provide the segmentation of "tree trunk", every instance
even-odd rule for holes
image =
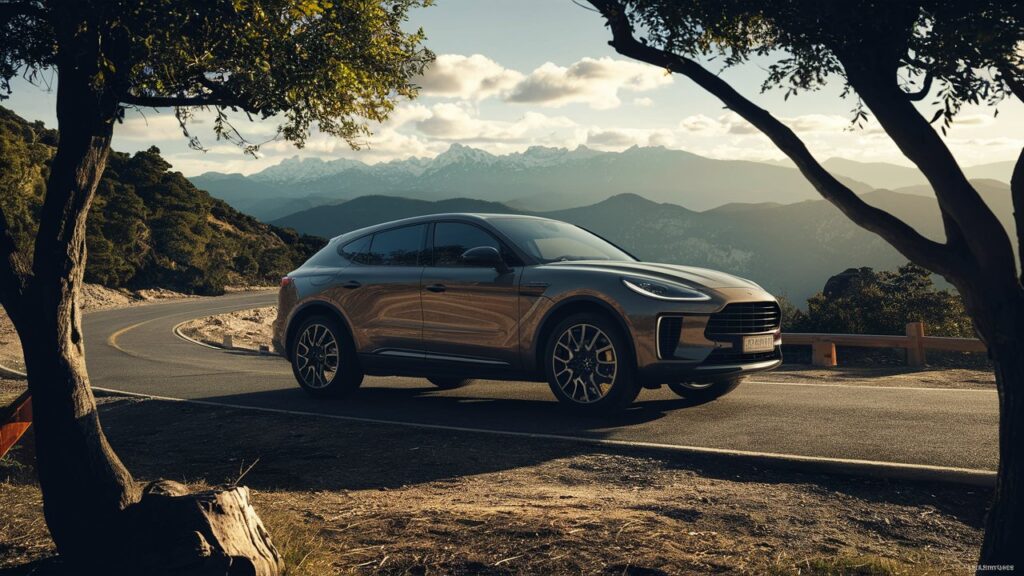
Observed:
[[[94,88],[93,76],[73,62],[59,65],[57,107],[60,141],[52,163],[35,246],[32,273],[24,289],[5,296],[4,307],[15,309],[11,316],[23,344],[29,387],[33,397],[37,469],[47,524],[60,555],[87,573],[120,574],[189,574],[273,576],[282,572],[283,562],[251,505],[245,487],[188,495],[183,486],[160,482],[141,491],[111,448],[101,428],[86,369],[79,298],[86,257],[86,217],[109,154],[113,126],[119,110],[117,99]]]
[[[1013,565],[1019,569],[1024,566],[1024,476],[1024,387],[1024,320],[1021,313],[1012,315],[1017,321],[1008,324],[1005,337],[991,342],[989,347],[994,366],[999,397],[999,463],[995,490],[991,507],[986,520],[986,529],[979,562],[980,566]],[[990,568],[988,572],[979,568],[979,573],[992,573]]]
[[[85,225],[87,213],[108,157],[117,103],[106,102],[89,86],[88,77],[76,68],[60,67],[57,97],[57,114],[61,140],[52,163],[36,243],[32,278],[20,304],[24,312],[17,328],[23,343],[29,388],[33,396],[38,477],[44,496],[44,512],[50,532],[61,554],[78,560],[95,554],[98,539],[114,525],[121,510],[138,499],[139,493],[131,476],[110,447],[100,425],[86,369],[78,297],[85,265]]]

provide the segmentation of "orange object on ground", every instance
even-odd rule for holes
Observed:
[[[0,410],[0,457],[4,456],[18,441],[31,425],[32,417],[31,395],[27,390],[10,405]]]

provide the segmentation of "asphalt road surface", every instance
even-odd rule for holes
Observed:
[[[182,321],[212,314],[273,304],[277,294],[262,292],[169,302],[89,313],[84,318],[88,366],[93,386],[129,392],[238,405],[464,428],[535,433],[719,449],[994,470],[997,462],[997,399],[995,391],[865,387],[848,385],[772,383],[770,374],[761,375],[716,402],[691,407],[667,390],[643,391],[632,409],[612,417],[578,416],[561,409],[544,383],[479,381],[460,389],[442,392],[423,380],[411,378],[367,378],[355,396],[342,400],[317,400],[298,389],[286,360],[275,356],[257,356],[202,347],[173,335],[172,328]]]

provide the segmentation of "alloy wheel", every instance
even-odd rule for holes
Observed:
[[[552,364],[555,381],[565,396],[580,404],[590,404],[600,400],[606,396],[614,383],[618,372],[618,358],[614,345],[606,333],[592,324],[581,323],[570,326],[557,339],[552,356]]]
[[[297,371],[306,386],[313,389],[322,389],[326,387],[334,380],[339,368],[339,345],[334,335],[328,327],[314,322],[305,328],[296,345],[295,358]]]

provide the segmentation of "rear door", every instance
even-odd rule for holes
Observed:
[[[348,255],[354,263],[342,270],[333,289],[350,321],[359,352],[405,356],[422,356],[422,314],[420,298],[420,280],[426,260],[426,246],[427,224],[417,224],[374,233],[367,246],[354,246],[363,252]]]
[[[482,246],[491,246],[498,249],[510,266],[517,264],[514,255],[493,235],[482,227],[465,222],[440,221],[435,223],[432,236],[432,260],[423,272],[421,297],[423,309],[423,344],[428,358],[462,363],[517,367],[519,362],[518,343],[518,283],[522,268],[514,266],[510,272],[500,273],[493,267],[473,267],[462,261],[461,255],[469,249]]]

